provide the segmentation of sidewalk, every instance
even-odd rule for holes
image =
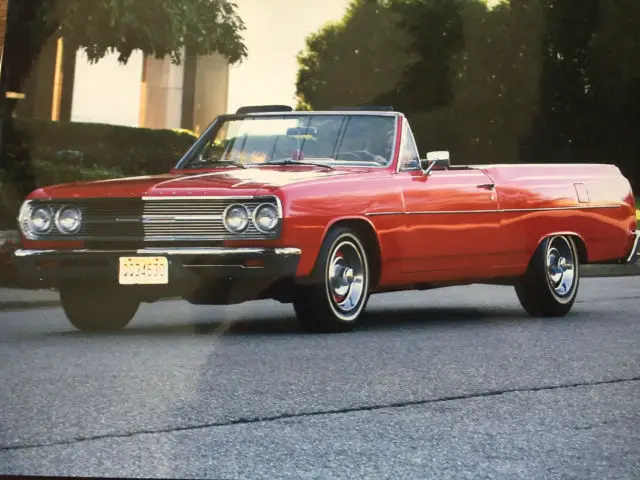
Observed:
[[[582,266],[582,277],[586,278],[601,277],[612,277],[635,276],[640,275],[640,262],[630,265],[586,265]]]

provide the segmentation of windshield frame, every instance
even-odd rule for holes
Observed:
[[[323,158],[311,158],[299,161],[300,165],[322,164],[337,168],[351,168],[392,169],[397,161],[398,146],[400,141],[401,125],[399,119],[403,116],[398,112],[390,111],[335,110],[337,111],[306,111],[258,112],[242,114],[225,114],[217,116],[213,121],[203,132],[177,163],[172,171],[188,172],[206,170],[215,170],[221,168],[227,168],[235,165],[239,168],[276,167],[288,164],[279,162],[270,162],[259,164],[235,164],[230,162],[226,164],[222,162],[218,165],[210,165],[192,168],[186,166],[200,153],[207,143],[227,121],[264,118],[280,118],[310,116],[369,116],[392,117],[394,122],[393,129],[393,138],[390,157],[387,163],[383,165],[365,161],[347,161]]]

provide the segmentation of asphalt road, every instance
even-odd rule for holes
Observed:
[[[298,330],[290,307],[267,301],[226,308],[190,306],[183,302],[166,302],[144,306],[128,329],[118,334],[87,335],[72,330],[58,308],[0,313],[0,474],[60,475],[195,478],[517,478],[639,479],[640,471],[640,277],[583,279],[578,303],[567,318],[543,321],[525,316],[511,288],[478,286],[377,296],[370,303],[365,324],[356,332],[339,335],[307,335]]]

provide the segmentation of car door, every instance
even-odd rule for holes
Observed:
[[[399,165],[398,176],[403,196],[405,212],[405,257],[403,262],[403,271],[413,274],[424,272],[426,281],[434,279],[480,278],[497,274],[502,265],[500,255],[505,243],[500,234],[500,216],[498,199],[492,179],[480,169],[465,167],[455,167],[445,170],[433,170],[426,176],[419,167],[415,143],[410,128],[406,127]]]

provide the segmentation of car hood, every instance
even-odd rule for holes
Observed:
[[[203,173],[184,174],[180,173],[83,182],[57,185],[43,188],[34,193],[31,197],[50,198],[86,198],[164,196],[190,196],[209,195],[213,196],[236,195],[253,195],[260,190],[272,191],[287,185],[329,177],[358,173],[360,169],[336,169],[332,170],[311,166],[257,167],[226,169],[220,169]]]

